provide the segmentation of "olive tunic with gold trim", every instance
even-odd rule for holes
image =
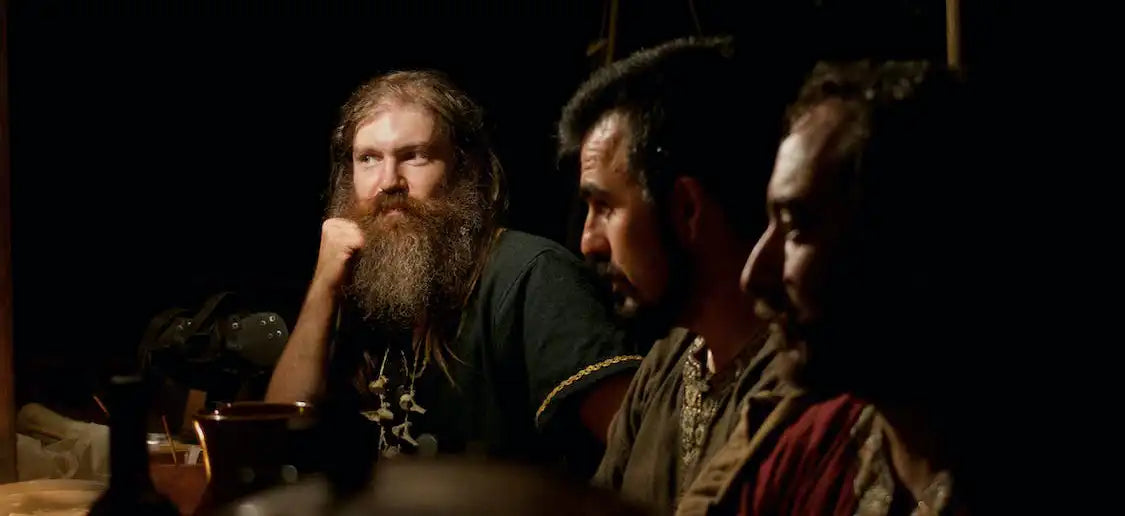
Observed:
[[[744,404],[752,404],[755,413],[770,413],[777,401],[766,394],[781,387],[775,357],[778,343],[765,331],[746,345],[733,363],[723,370],[713,374],[707,371],[704,344],[701,338],[679,327],[654,345],[631,383],[622,406],[610,426],[606,452],[593,480],[596,485],[616,490],[628,501],[644,504],[658,513],[670,515],[687,487],[715,452],[722,447],[738,422]]]

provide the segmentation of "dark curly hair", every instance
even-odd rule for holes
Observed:
[[[572,166],[587,132],[607,113],[618,112],[624,115],[630,131],[629,169],[655,206],[662,207],[677,176],[696,177],[721,204],[735,231],[746,239],[757,238],[765,224],[764,210],[745,210],[745,199],[762,199],[782,127],[781,116],[790,97],[782,92],[795,90],[797,82],[774,71],[764,60],[741,59],[735,51],[733,38],[723,37],[677,39],[639,52],[596,71],[577,91],[564,108],[558,128],[560,165]],[[752,65],[761,65],[757,70],[767,72],[757,77]]]

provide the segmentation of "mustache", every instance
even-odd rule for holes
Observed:
[[[771,299],[759,297],[754,300],[754,314],[760,319],[768,322],[775,331],[781,331],[786,337],[786,341],[801,342],[814,332],[812,328],[798,320],[791,313],[787,298]]]
[[[370,231],[379,226],[379,222],[382,217],[396,210],[406,218],[414,222],[430,220],[435,209],[426,202],[411,197],[403,191],[390,193],[385,192],[366,202],[354,202],[347,210],[347,217],[359,224],[364,231]]]
[[[424,214],[429,211],[427,206],[421,201],[410,197],[403,191],[401,192],[385,192],[375,197],[371,204],[369,214],[374,217],[387,214],[392,211],[397,210],[407,215],[419,216]]]
[[[624,272],[608,260],[597,258],[588,258],[586,261],[588,265],[602,282],[602,287],[606,289],[615,299],[621,296],[630,296],[635,294],[635,288]]]
[[[625,273],[618,268],[608,260],[597,258],[593,258],[587,257],[586,262],[588,267],[595,272],[598,277],[606,281],[617,280],[626,280]]]
[[[787,318],[791,310],[790,300],[787,292],[782,289],[754,289],[752,288],[745,293],[753,298],[753,306],[755,315],[761,319],[768,321],[775,321],[783,318]]]
[[[773,322],[778,320],[785,311],[778,309],[775,305],[760,298],[754,299],[754,312],[757,317],[763,320]]]

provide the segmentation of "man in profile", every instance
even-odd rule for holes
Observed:
[[[973,302],[965,275],[974,235],[966,181],[964,106],[967,99],[956,79],[924,62],[859,63],[818,66],[788,116],[789,131],[779,148],[766,200],[771,222],[747,261],[743,286],[758,299],[757,313],[786,333],[787,355],[796,360],[787,376],[823,401],[812,405],[781,435],[775,448],[760,462],[748,462],[732,494],[742,514],[956,514],[966,511],[971,494],[968,462],[973,452],[964,441],[973,420],[969,408],[977,387],[971,374],[974,339],[960,321],[972,320]]]
[[[766,322],[753,316],[751,301],[740,293],[737,281],[746,257],[766,223],[762,211],[745,209],[743,192],[764,190],[779,131],[782,80],[766,74],[755,84],[737,59],[730,38],[676,40],[629,56],[594,73],[565,106],[560,124],[561,155],[578,176],[581,193],[588,206],[581,248],[611,282],[619,310],[640,338],[660,339],[646,356],[613,423],[605,456],[594,479],[595,484],[619,491],[627,500],[646,504],[662,513],[671,511],[682,492],[713,452],[726,441],[746,398],[755,395],[750,408],[754,417],[770,412],[777,387],[771,367],[775,347]]]
[[[631,375],[641,359],[615,327],[609,306],[580,260],[555,242],[501,227],[506,201],[501,167],[488,142],[481,108],[439,72],[407,71],[377,77],[358,88],[341,110],[341,121],[332,138],[333,165],[329,214],[323,225],[318,262],[301,313],[271,381],[266,400],[278,402],[317,400],[327,390],[357,397],[366,417],[375,424],[380,455],[473,452],[540,463],[556,461],[561,454],[596,454]],[[343,314],[334,349],[329,346],[337,309]]]

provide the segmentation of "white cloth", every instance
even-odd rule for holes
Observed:
[[[77,479],[107,482],[109,477],[109,427],[102,425],[72,420],[54,412],[44,406],[34,403],[23,406],[17,416],[17,454],[18,474],[21,481],[37,479]]]

